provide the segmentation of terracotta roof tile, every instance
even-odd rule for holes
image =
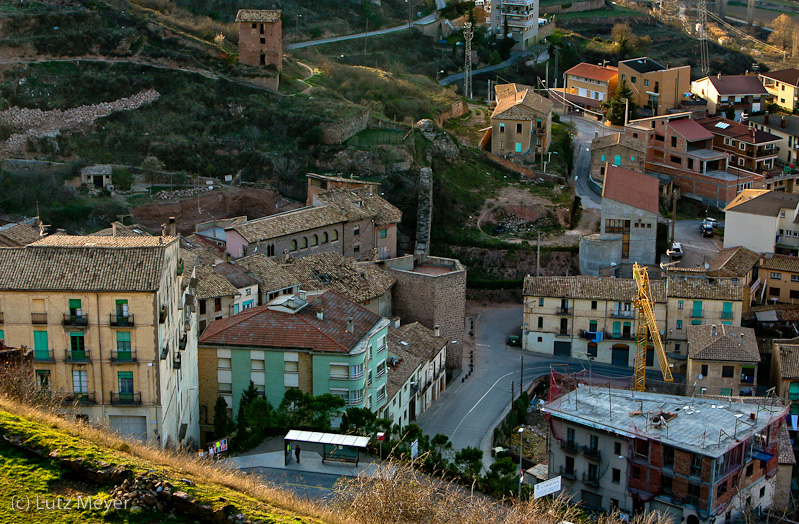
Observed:
[[[771,256],[764,256],[760,262],[760,266],[765,269],[772,270],[799,273],[799,257],[786,255],[775,255]]]
[[[672,120],[668,122],[668,125],[676,132],[689,141],[694,141],[712,139],[714,135],[708,131],[698,123],[696,121],[689,118],[681,118],[683,119]]]
[[[4,243],[13,246],[23,246],[34,242],[40,239],[39,229],[24,222],[9,224],[0,227],[0,246]]]
[[[768,192],[758,195],[748,200],[744,200],[732,207],[729,207],[725,210],[731,210],[735,212],[751,214],[763,216],[777,217],[782,209],[795,209],[799,203],[799,194],[773,191]]]
[[[751,144],[762,144],[772,142],[779,141],[781,137],[762,131],[758,130],[720,116],[716,116],[698,120],[697,123],[714,135],[720,135],[728,137]],[[774,150],[775,155],[777,150]]]
[[[647,149],[645,143],[642,139],[633,137],[622,133],[612,133],[612,134],[596,138],[592,140],[591,147],[592,151],[602,149],[616,145],[620,145],[635,150],[641,154],[645,154]]]
[[[698,360],[707,360],[733,362],[760,362],[760,355],[754,330],[750,328],[731,326],[721,324],[714,326],[710,325],[688,326],[687,337],[689,345],[688,358]]]
[[[322,352],[349,353],[382,319],[377,315],[332,291],[328,291],[314,299],[296,313],[289,313],[270,309],[270,304],[246,310],[232,317],[212,322],[201,337],[199,343],[203,345],[240,346],[257,348],[294,349],[303,349]],[[353,320],[353,332],[347,331],[347,323],[350,316]],[[324,313],[322,319],[317,318],[320,311]]]
[[[446,338],[439,336],[437,338],[432,330],[417,322],[402,325],[398,328],[389,330],[388,335],[389,342],[394,345],[400,345],[409,353],[426,361],[433,360],[447,343]]]
[[[565,74],[603,81],[609,81],[618,75],[618,69],[613,66],[601,66],[583,62],[566,71]]]
[[[490,118],[494,119],[529,120],[538,116],[545,115],[552,111],[553,105],[552,101],[542,96],[535,93],[532,88],[518,84],[497,85],[497,104]],[[499,88],[506,86],[512,86],[505,89],[501,90]]]
[[[799,86],[799,69],[795,68],[790,68],[781,70],[763,73],[759,75],[763,77],[769,78],[788,84],[795,86]]]
[[[536,277],[525,277],[523,295],[527,296],[582,299],[592,299],[629,302],[635,300],[638,296],[637,285],[633,279],[611,278],[584,276],[558,276]],[[655,302],[665,303],[665,284],[661,281],[651,281],[650,285]]]
[[[400,223],[402,216],[401,211],[384,199],[373,193],[371,187],[353,189],[343,188],[327,191],[314,196],[315,200],[339,209],[344,213],[348,221],[360,220],[375,217],[375,224],[379,226]]]
[[[774,357],[778,359],[780,374],[780,379],[799,379],[799,344],[797,339],[783,341],[774,340],[774,343],[779,350],[774,353]]]
[[[792,446],[792,442],[788,430],[787,422],[781,426],[779,441],[779,447],[778,458],[779,464],[796,464],[795,454]]]
[[[178,240],[178,237],[160,236],[121,236],[116,237],[108,236],[84,236],[62,235],[49,235],[38,240],[30,245],[37,246],[80,247],[98,247],[119,248],[142,247],[156,247],[165,245]]]
[[[282,11],[280,10],[269,10],[247,9],[240,9],[237,13],[235,22],[276,22],[280,20]]]
[[[751,271],[760,258],[758,254],[742,246],[723,249],[718,252],[709,262],[708,274],[712,276],[725,277],[736,277],[741,278]]]
[[[125,225],[117,221],[112,223],[112,227],[103,229],[89,234],[88,236],[114,236],[114,229],[113,225],[116,225],[116,236],[152,236],[148,229],[140,224]]]
[[[603,189],[602,197],[622,203],[658,215],[659,190],[659,182],[657,178],[650,176],[622,167],[612,165],[607,168]]]
[[[336,252],[324,252],[301,258],[291,258],[290,263],[280,266],[287,278],[283,287],[288,287],[290,282],[299,282],[302,290],[309,291],[325,290],[330,289],[355,302],[360,303],[383,295],[396,283],[396,279],[383,269],[373,264],[361,264]]]
[[[707,77],[709,81],[720,95],[768,95],[768,92],[760,81],[757,76],[747,75],[728,75],[712,76]]]
[[[714,278],[682,276],[668,276],[669,297],[682,298],[691,298],[711,300],[743,301],[743,284],[731,278]]]
[[[284,269],[282,265],[275,260],[261,253],[256,253],[236,260],[236,264],[241,266],[248,270],[260,283],[264,291],[270,292],[277,291],[300,285],[300,280]]]
[[[237,231],[248,243],[255,243],[266,240],[342,223],[346,220],[344,213],[332,206],[309,206],[306,207],[252,220],[242,224],[238,224],[228,228]]]
[[[258,280],[247,272],[246,268],[228,262],[213,264],[213,268],[216,273],[220,275],[238,289],[258,285]]]
[[[232,284],[222,275],[216,272],[212,266],[199,266],[196,268],[197,288],[197,299],[202,300],[213,298],[218,298],[228,296],[234,296],[239,293],[238,288]]]

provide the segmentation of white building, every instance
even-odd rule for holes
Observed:
[[[502,35],[507,24],[508,34],[519,43],[519,47],[526,48],[536,43],[539,31],[539,0],[493,0],[491,8],[491,31],[498,35]]]
[[[742,191],[725,209],[725,227],[724,248],[742,246],[757,253],[797,254],[799,248],[799,194],[755,189]]]

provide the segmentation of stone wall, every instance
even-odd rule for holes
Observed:
[[[604,0],[588,0],[586,1],[579,1],[555,5],[542,6],[540,9],[540,14],[566,13],[579,12],[604,8]]]
[[[19,175],[66,175],[77,174],[74,163],[51,162],[34,160],[14,159],[5,159],[0,161],[0,169],[7,172]]]
[[[457,101],[452,104],[448,110],[442,113],[437,116],[435,121],[437,126],[442,127],[445,122],[450,119],[461,116],[466,113],[469,109],[467,104],[463,101]]]
[[[431,168],[424,167],[420,171],[420,180],[418,194],[417,217],[415,252],[418,255],[428,255],[430,250],[430,235],[432,224],[433,198],[433,187],[432,172]]]
[[[564,184],[565,180],[559,176],[536,171],[516,164],[511,161],[488,152],[485,153],[488,159],[497,164],[509,170],[517,173],[531,179],[544,178],[554,181],[559,184]]]
[[[366,129],[369,121],[369,110],[364,110],[357,114],[323,126],[322,142],[325,144],[340,144],[356,134]]]

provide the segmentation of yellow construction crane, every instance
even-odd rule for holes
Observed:
[[[633,302],[639,311],[638,327],[636,339],[637,350],[635,361],[635,376],[634,391],[645,391],[646,367],[646,357],[647,343],[650,335],[660,366],[664,380],[673,383],[673,379],[657,325],[652,303],[647,267],[642,267],[636,262],[633,267],[633,276],[638,288],[638,298]]]

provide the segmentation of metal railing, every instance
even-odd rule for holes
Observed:
[[[595,487],[599,485],[599,481],[598,477],[590,475],[590,474],[583,472],[582,477],[582,481],[583,483],[591,486],[595,486]]]
[[[561,449],[571,453],[575,453],[579,452],[579,445],[575,441],[563,440],[561,443]]]
[[[573,470],[567,470],[564,466],[560,466],[559,469],[559,474],[563,477],[568,479],[575,480],[576,478],[576,472]]]
[[[631,311],[614,310],[611,314],[610,316],[614,318],[619,318],[630,319],[634,318],[634,313]]]
[[[584,449],[584,454],[586,458],[597,461],[601,461],[601,450],[597,448],[592,448],[587,445]]]
[[[91,360],[90,349],[86,348],[82,350],[78,350],[66,349],[65,352],[65,358],[64,358],[66,362],[87,362]]]
[[[692,318],[703,318],[703,311],[701,310],[692,310],[690,316]]]
[[[572,309],[569,307],[558,307],[557,310],[557,314],[560,315],[570,315]]]
[[[62,403],[67,404],[92,404],[96,403],[95,396],[94,392],[71,392],[73,393],[68,393],[62,397]]]
[[[62,325],[67,326],[80,327],[84,327],[88,326],[88,317],[81,315],[63,314]]]
[[[52,349],[43,350],[41,349],[38,350],[34,349],[34,362],[54,362],[54,353]]]
[[[110,392],[112,405],[141,405],[141,392],[114,392]]]
[[[32,324],[47,324],[48,322],[47,317],[47,313],[31,313],[31,320]]]
[[[131,362],[137,362],[137,357],[135,349],[122,350],[116,349],[118,350],[112,350],[111,355],[111,361],[120,363]]]
[[[733,318],[733,312],[725,311],[724,310],[721,314],[721,318],[724,319],[728,320]]]
[[[134,326],[134,315],[122,315],[110,314],[110,325],[117,327],[125,327]]]

